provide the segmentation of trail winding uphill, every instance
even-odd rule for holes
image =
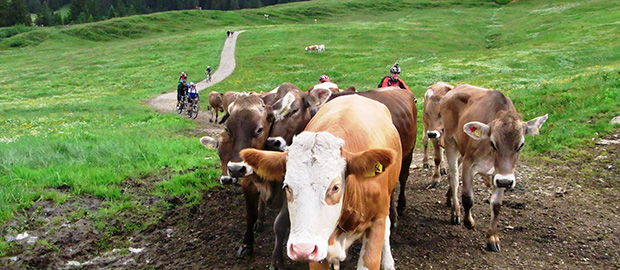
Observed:
[[[218,83],[222,81],[230,75],[231,75],[236,66],[235,58],[234,54],[238,35],[245,31],[235,31],[232,36],[226,39],[222,51],[218,68],[213,72],[211,81],[207,82],[203,80],[197,83],[197,90],[200,91]],[[175,111],[176,99],[176,88],[174,91],[158,96],[148,101],[148,104],[162,112],[170,113]],[[208,120],[211,115],[210,113],[206,111],[208,102],[207,95],[203,93],[201,100],[201,111],[195,120],[204,125],[208,125],[209,121]]]

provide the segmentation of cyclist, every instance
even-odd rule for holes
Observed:
[[[403,89],[410,91],[409,89],[403,80],[399,78],[399,75],[401,71],[398,61],[390,68],[390,74],[389,76],[385,76],[381,81],[378,86],[379,87],[397,86]]]
[[[191,107],[193,103],[197,104],[199,100],[199,94],[197,89],[196,88],[196,84],[190,81],[187,93],[188,95],[188,107],[192,108]]]
[[[186,82],[186,80],[180,80],[180,81],[177,88],[177,107],[178,107],[187,94],[188,90],[188,86]]]
[[[206,76],[206,80],[209,81],[211,80],[211,67],[209,66],[208,65],[205,71]]]
[[[185,72],[181,72],[181,75],[179,79],[179,85],[180,83],[180,82],[185,80],[186,81],[188,77],[188,76]]]

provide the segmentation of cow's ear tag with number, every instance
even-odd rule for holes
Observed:
[[[383,172],[383,165],[381,163],[377,162],[375,165],[375,174],[378,174]]]

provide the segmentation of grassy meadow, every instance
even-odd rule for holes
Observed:
[[[533,0],[501,5],[488,1],[361,0],[357,1],[319,0],[238,11],[178,11],[123,18],[88,24],[37,29],[0,39],[0,209],[0,224],[37,201],[50,199],[62,204],[74,196],[94,196],[105,201],[99,214],[109,216],[141,207],[121,191],[128,180],[155,177],[163,179],[153,192],[159,196],[186,196],[190,203],[200,200],[200,191],[218,185],[219,163],[216,151],[205,150],[199,143],[195,122],[174,114],[160,114],[144,102],[160,94],[174,90],[180,71],[188,72],[190,82],[202,79],[206,64],[216,69],[227,30],[246,30],[238,39],[236,54],[237,69],[230,77],[206,91],[266,91],[288,81],[306,89],[317,82],[319,75],[328,74],[342,89],[352,85],[361,90],[374,88],[396,60],[403,70],[401,76],[419,99],[419,127],[421,132],[422,98],[427,86],[440,80],[453,84],[467,83],[500,90],[511,98],[526,120],[548,113],[550,117],[538,137],[527,137],[525,155],[543,155],[553,152],[568,157],[580,147],[593,144],[593,139],[617,130],[608,122],[620,112],[620,2],[604,0]],[[306,53],[304,47],[313,44],[326,44],[325,53]],[[58,192],[60,186],[70,186],[70,193]],[[263,13],[271,14],[271,20],[262,19]]]

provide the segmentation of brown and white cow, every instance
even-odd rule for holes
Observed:
[[[346,96],[353,94],[369,98],[378,101],[385,105],[390,111],[393,124],[398,130],[401,142],[403,156],[399,178],[400,186],[400,192],[398,198],[398,205],[394,204],[396,212],[392,211],[390,217],[392,221],[392,225],[396,226],[398,221],[398,215],[403,215],[406,208],[406,195],[405,197],[406,184],[409,174],[409,169],[412,159],[412,153],[416,142],[417,126],[417,113],[416,100],[412,93],[408,91],[404,91],[397,87],[392,87],[382,88],[359,92],[355,92],[355,88],[351,86],[344,91],[323,96],[319,96],[319,104],[323,104],[329,100],[333,100],[339,97]],[[281,134],[272,130],[270,137],[267,144],[267,149],[274,150],[282,150],[286,148],[286,145],[290,145],[292,137],[286,139],[275,137],[275,134]],[[287,119],[287,117],[283,117],[284,121],[274,122],[274,130],[280,125],[285,123],[287,128],[293,130],[298,130],[299,126],[293,126],[296,124],[301,125],[302,130],[308,122],[292,119]],[[309,116],[313,114],[314,107],[306,107],[307,113],[299,113],[300,115]],[[397,200],[393,196],[392,200]]]
[[[439,108],[439,103],[446,93],[455,87],[440,81],[428,87],[425,95],[423,111],[423,124],[424,130],[422,143],[424,148],[423,155],[423,168],[430,168],[428,161],[428,140],[430,139],[433,145],[434,151],[434,160],[435,166],[433,171],[432,182],[429,187],[436,188],[440,187],[440,175],[445,175],[445,167],[441,164],[443,153],[441,140],[443,133],[443,126],[442,117]]]
[[[252,166],[257,173],[266,179],[280,181],[284,178],[284,184],[289,212],[291,227],[286,253],[293,260],[310,262],[310,269],[327,269],[331,263],[336,267],[347,257],[347,250],[354,241],[361,239],[362,245],[357,269],[395,269],[389,244],[390,222],[390,196],[398,179],[402,155],[399,135],[392,122],[389,110],[381,103],[356,95],[352,95],[333,100],[322,107],[301,134],[295,137],[287,152],[277,152],[249,149],[243,150],[241,154],[245,161]]]
[[[491,183],[494,188],[490,201],[492,211],[491,216],[491,221],[487,234],[487,250],[500,252],[500,243],[497,225],[505,189],[514,187],[516,183],[515,172],[515,165],[525,141],[525,135],[537,135],[540,127],[548,119],[548,115],[538,117],[526,122],[522,121],[522,116],[516,110],[511,100],[498,91],[490,90],[466,84],[459,84],[441,100],[440,105],[445,131],[444,138],[450,184],[451,222],[456,225],[461,223],[462,217],[460,210],[460,204],[457,196],[459,180],[457,159],[462,155],[462,175],[463,189],[461,194],[465,213],[464,225],[471,230],[475,224],[471,211],[474,200],[472,181],[476,174],[481,174],[487,178],[492,177]]]
[[[223,112],[224,111],[222,101],[223,94],[219,92],[213,91],[211,91],[208,96],[208,102],[209,100],[208,108],[207,108],[212,114],[212,116],[209,122],[216,122],[217,124],[217,120],[219,112]],[[214,114],[215,118],[213,120],[213,116]]]

